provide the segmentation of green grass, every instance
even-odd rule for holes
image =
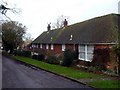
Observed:
[[[110,88],[120,88],[120,84],[119,80],[99,80],[97,81],[89,82],[88,84],[95,87],[100,88],[105,88],[103,89]]]
[[[49,64],[41,61],[39,61],[32,59],[24,57],[15,56],[14,58],[17,60],[22,61],[27,63],[38,67],[52,72],[63,75],[69,77],[77,79],[84,78],[97,78],[102,76],[94,74],[81,71],[66,67],[65,67],[58,65]]]

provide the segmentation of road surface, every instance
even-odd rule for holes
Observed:
[[[3,63],[2,67],[3,66],[2,70],[3,70],[2,80],[2,84],[3,88],[88,88],[92,90],[94,90],[94,89],[81,84],[65,78],[48,72],[39,69],[35,70],[18,62],[11,59],[3,56],[2,63]]]

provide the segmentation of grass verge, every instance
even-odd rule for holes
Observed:
[[[94,74],[90,73],[87,73],[82,71],[82,72],[78,70],[72,69],[70,68],[57,65],[50,64],[40,61],[39,61],[32,59],[24,57],[16,56],[14,56],[15,59],[29,64],[33,65],[46,70],[59,74],[73,78],[77,79],[82,78],[90,78],[94,77],[95,78],[96,77],[97,78],[102,76]]]
[[[115,89],[116,88],[120,88],[120,85],[119,80],[105,80],[101,81],[103,80],[100,80],[96,81],[88,83],[89,85],[99,88],[107,89],[105,88],[111,88]]]

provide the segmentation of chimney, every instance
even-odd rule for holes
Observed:
[[[50,24],[48,24],[47,28],[48,32],[51,28]]]
[[[64,22],[64,26],[65,28],[68,24],[68,22],[65,18]]]

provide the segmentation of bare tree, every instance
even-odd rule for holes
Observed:
[[[55,29],[62,28],[64,25],[64,20],[67,19],[65,20],[69,21],[69,17],[68,16],[60,15],[62,16],[58,16],[58,18],[57,18],[55,23],[52,24],[52,28]]]
[[[24,37],[24,42],[26,45],[30,44],[33,40],[33,38],[32,38],[30,33],[26,33]]]
[[[21,10],[20,9],[15,7],[16,6],[12,7],[9,7],[7,2],[6,2],[2,0],[0,3],[1,4],[0,7],[0,14],[2,14],[3,15],[11,21],[12,21],[9,16],[8,14],[7,16],[7,12],[10,11],[15,14],[17,14],[21,12]]]

